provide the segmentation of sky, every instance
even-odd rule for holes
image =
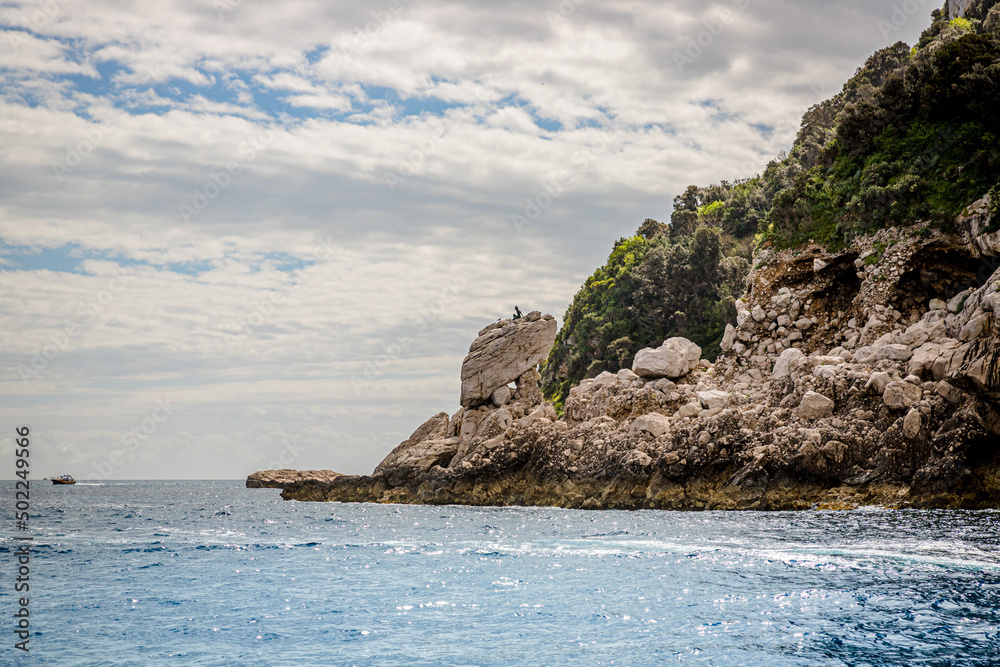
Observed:
[[[0,478],[14,477],[14,428],[30,427],[32,478],[71,473],[81,480],[241,478],[258,469],[285,467],[364,474],[433,413],[458,411],[461,362],[479,329],[518,308],[562,315],[585,278],[603,263],[616,238],[631,235],[646,218],[668,221],[673,198],[687,187],[752,176],[792,142],[805,109],[835,93],[873,51],[900,40],[913,44],[937,3],[858,0],[718,0],[485,2],[185,0],[45,0],[0,3],[0,423]]]

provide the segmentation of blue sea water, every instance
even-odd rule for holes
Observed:
[[[242,482],[109,482],[102,485],[48,486],[32,484],[31,637],[29,654],[14,650],[14,482],[0,482],[6,509],[0,549],[0,664],[75,665],[646,665],[658,664],[759,665],[1000,665],[1000,513],[861,510],[850,512],[754,513],[599,512],[538,508],[479,508],[283,502],[275,490],[244,489]]]

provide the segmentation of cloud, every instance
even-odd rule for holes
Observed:
[[[312,443],[295,465],[365,473],[431,413],[456,410],[460,363],[476,330],[518,307],[562,314],[582,280],[603,261],[615,238],[631,233],[647,217],[668,220],[672,197],[688,186],[753,175],[793,139],[803,110],[837,89],[885,39],[875,23],[891,13],[891,3],[765,0],[730,2],[488,3],[388,2],[379,6],[292,0],[283,4],[172,2],[136,9],[108,0],[85,3],[14,3],[0,9],[0,268],[1,412],[9,423],[30,423],[52,446],[48,461],[89,473],[167,396],[180,408],[114,473],[119,477],[237,477],[268,463],[292,436]],[[555,183],[555,196],[526,227],[511,222]],[[923,22],[913,20],[892,38],[914,39]]]

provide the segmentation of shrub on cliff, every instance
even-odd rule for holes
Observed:
[[[885,226],[928,220],[946,228],[965,205],[986,193],[1000,175],[1000,6],[996,0],[974,0],[962,21],[949,21],[945,13],[935,10],[933,23],[912,51],[900,43],[876,53],[835,98],[808,111],[794,147],[787,157],[769,166],[763,177],[771,200],[761,228],[763,238],[780,247],[792,247],[810,239],[836,246]]]
[[[548,398],[561,405],[572,386],[601,372],[630,368],[635,353],[642,348],[661,344],[667,337],[684,336],[701,345],[707,355],[714,356],[727,321],[735,317],[735,299],[742,293],[749,268],[750,245],[748,240],[741,241],[714,227],[700,225],[689,235],[669,235],[667,226],[647,219],[634,237],[618,239],[606,263],[587,279],[565,314],[563,326],[543,369],[543,390]],[[705,206],[694,191],[691,203],[697,220],[697,208]],[[677,202],[680,214],[689,212],[685,202]]]

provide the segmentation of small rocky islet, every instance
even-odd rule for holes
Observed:
[[[819,247],[759,254],[734,325],[728,326],[716,362],[701,359],[701,348],[683,337],[637,353],[631,368],[584,380],[570,391],[561,416],[542,395],[536,366],[555,341],[556,324],[552,316],[533,312],[520,319],[497,321],[480,331],[463,363],[461,409],[432,416],[383,460],[371,475],[256,473],[250,479],[272,478],[286,500],[488,505],[545,505],[575,508],[712,510],[751,509],[783,510],[870,505],[923,508],[979,508],[1000,506],[1000,327],[1000,270],[983,279],[972,271],[986,254],[1000,257],[1000,232],[989,233],[989,201],[984,197],[957,223],[965,235],[918,235],[905,228],[885,229],[833,254]]]

